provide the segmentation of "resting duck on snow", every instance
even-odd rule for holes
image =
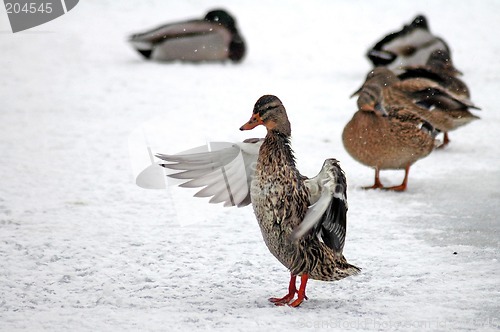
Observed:
[[[400,31],[394,32],[387,35],[379,41],[367,52],[367,56],[374,66],[385,66],[397,72],[403,67],[415,65],[425,65],[431,53],[436,50],[444,50],[449,52],[449,48],[446,42],[442,39],[433,35],[430,31],[427,20],[424,15],[418,15],[409,25],[405,25]]]
[[[245,54],[245,43],[237,28],[235,19],[228,13],[221,9],[209,11],[204,18],[174,23],[167,24],[142,33],[138,33],[130,36],[129,41],[135,49],[147,59],[151,59],[161,61],[172,61],[176,60],[193,62],[208,61],[223,61],[229,59],[235,62],[241,61]]]
[[[263,124],[268,130],[265,139],[253,139],[242,143],[230,145],[210,152],[190,153],[175,155],[156,155],[167,163],[161,164],[166,168],[183,171],[169,176],[189,180],[180,186],[187,187],[205,187],[194,196],[212,197],[211,203],[225,202],[225,205],[244,206],[251,203],[265,242],[270,251],[291,273],[288,292],[284,297],[268,299],[275,304],[298,307],[307,297],[305,292],[308,279],[331,281],[337,280],[359,273],[360,269],[348,263],[342,254],[345,240],[347,203],[346,194],[346,178],[336,159],[326,159],[318,176],[311,178],[305,177],[298,172],[290,144],[291,128],[285,108],[277,97],[272,95],[264,95],[256,102],[251,119],[239,129],[249,130]],[[299,275],[301,280],[299,289],[296,288],[296,280]]]

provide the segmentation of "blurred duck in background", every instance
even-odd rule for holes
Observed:
[[[381,99],[381,106],[389,104],[393,106],[402,101],[417,105],[414,111],[430,123],[436,129],[443,133],[443,142],[437,147],[442,148],[448,145],[450,141],[448,133],[471,122],[480,118],[472,113],[469,109],[480,109],[470,102],[470,91],[464,81],[457,77],[463,74],[454,66],[449,45],[441,38],[434,35],[430,32],[428,21],[424,15],[418,15],[410,24],[406,25],[399,31],[388,34],[378,42],[367,52],[367,56],[375,67],[385,67],[393,72],[389,76],[398,75],[390,84],[395,84],[392,89],[384,90],[385,97]],[[395,94],[399,96],[393,98]]]
[[[462,101],[470,101],[470,92],[468,87],[464,81],[457,77],[461,72],[454,67],[450,54],[444,50],[437,50],[432,52],[426,64],[421,66],[411,66],[403,68],[403,72],[397,76],[403,81],[413,81],[416,79],[424,79],[432,81],[452,94]],[[448,132],[468,124],[474,120],[479,119],[479,117],[470,112],[470,107],[458,104],[457,107],[445,109],[439,105],[433,109],[442,117],[442,125],[435,123],[438,129],[444,133],[443,142],[441,148],[446,146],[450,143]],[[473,106],[471,108],[479,109]]]
[[[129,37],[129,42],[144,58],[159,61],[184,61],[188,62],[221,61],[230,60],[234,62],[240,62],[243,58],[246,52],[246,46],[243,38],[238,31],[235,18],[226,11],[221,9],[215,9],[207,13],[203,19],[196,19],[162,25],[156,28],[140,33],[134,34]]]
[[[379,41],[367,52],[367,56],[374,66],[385,66],[397,73],[404,67],[418,65],[425,65],[433,51],[438,50],[443,50],[450,53],[448,45],[443,39],[432,34],[430,31],[427,19],[422,15],[418,15],[409,25],[405,25],[400,31],[390,33]]]

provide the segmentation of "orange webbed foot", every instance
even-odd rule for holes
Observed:
[[[269,301],[273,303],[277,306],[282,306],[286,304],[292,307],[298,307],[303,301],[308,299],[305,293],[306,286],[308,278],[307,274],[301,275],[301,284],[298,292],[295,285],[296,279],[296,275],[292,274],[290,280],[289,286],[289,290],[288,294],[281,298],[269,298]],[[294,301],[291,303],[289,303],[293,300],[296,293],[298,294],[298,298]]]
[[[306,295],[304,294],[301,296],[300,292],[299,295],[297,299],[288,305],[291,307],[295,307],[294,308],[299,306],[303,301],[308,299]]]
[[[295,295],[294,293],[292,294],[288,294],[281,298],[269,298],[269,301],[273,303],[277,306],[281,306],[287,304],[289,304],[293,299]]]
[[[396,186],[390,187],[385,187],[381,188],[381,189],[389,191],[393,191],[402,192],[406,190],[406,185],[402,185],[404,184]]]
[[[376,189],[383,189],[384,187],[380,180],[379,173],[380,172],[378,168],[376,168],[375,171],[375,180],[373,185],[371,186],[363,187],[361,188],[365,190]]]
[[[367,186],[361,188],[365,190],[378,189],[384,189],[383,185],[381,183],[375,184],[371,186]]]

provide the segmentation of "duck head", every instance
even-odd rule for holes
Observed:
[[[204,20],[207,21],[217,23],[229,29],[230,31],[235,32],[236,30],[236,23],[234,18],[228,13],[224,10],[220,9],[214,9],[216,10],[209,11],[205,16]]]
[[[264,95],[258,99],[254,107],[252,116],[249,121],[239,128],[242,130],[250,130],[259,125],[264,125],[268,131],[275,131],[287,136],[291,136],[291,126],[287,116],[286,111],[280,99],[273,95]]]
[[[238,31],[236,24],[236,19],[223,9],[215,9],[210,11],[205,15],[204,20],[223,27],[230,31],[232,36],[229,44],[228,51],[229,51],[228,58],[235,62],[240,62],[244,56],[246,52],[246,46],[245,42],[243,38]]]
[[[389,69],[385,67],[377,67],[369,72],[364,83],[361,88],[356,91],[353,95],[358,95],[357,105],[360,110],[374,112],[380,116],[388,116],[387,112],[382,105],[383,89],[397,82],[398,80],[397,76]]]

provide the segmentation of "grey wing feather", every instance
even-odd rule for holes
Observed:
[[[210,144],[210,152],[207,146],[202,146],[174,155],[156,154],[157,157],[168,162],[159,164],[168,169],[180,172],[167,175],[174,179],[187,180],[179,186],[189,188],[204,187],[193,196],[198,197],[211,197],[209,203],[224,203],[224,206],[245,206],[251,203],[250,196],[250,185],[253,178],[259,150],[262,140],[252,140],[239,143],[215,142]]]
[[[346,178],[336,159],[327,159],[324,164],[322,169],[316,177],[306,180],[305,184],[308,188],[310,193],[310,201],[312,204],[309,208],[302,222],[293,230],[292,237],[293,240],[298,240],[310,232],[314,233],[329,247],[336,252],[341,253],[344,245],[346,232],[347,209]]]
[[[144,32],[134,34],[129,37],[129,42],[137,46],[143,46],[147,45],[151,46],[159,42],[165,41],[167,39],[183,37],[191,33],[195,33],[208,32],[212,24],[208,22],[200,20],[190,20],[188,21],[165,24]]]

